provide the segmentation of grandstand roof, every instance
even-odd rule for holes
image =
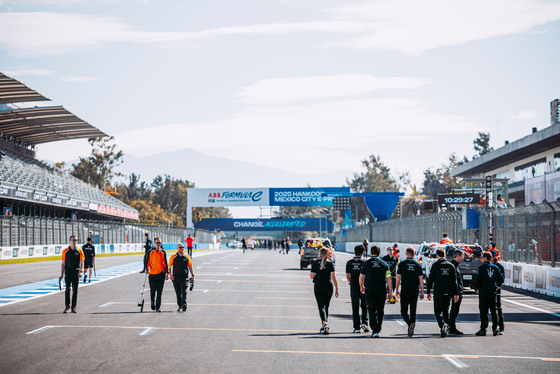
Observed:
[[[81,138],[102,137],[109,136],[60,106],[54,107],[40,107],[0,112],[0,133],[4,136],[11,136],[30,145],[65,140]]]
[[[45,97],[33,90],[28,87],[22,83],[1,73],[0,74],[0,104],[16,103],[20,102],[39,101],[49,101],[51,100]]]

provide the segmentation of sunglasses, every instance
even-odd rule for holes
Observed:
[[[77,242],[77,240],[75,239],[70,240],[73,242]]]
[[[161,244],[161,242],[155,242],[155,244]]]
[[[184,248],[183,246],[181,246],[177,248],[181,249],[185,249]]]

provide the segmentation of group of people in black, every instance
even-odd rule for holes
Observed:
[[[382,328],[385,304],[400,298],[400,313],[408,328],[408,336],[412,337],[415,331],[417,303],[424,298],[424,279],[422,267],[415,259],[416,252],[413,247],[406,248],[406,259],[399,261],[397,247],[389,248],[387,256],[380,258],[381,248],[375,244],[370,248],[371,257],[364,261],[362,258],[367,249],[362,244],[354,247],[354,257],[346,263],[346,277],[349,284],[352,309],[353,333],[371,332],[371,338],[378,338]],[[458,316],[464,290],[459,265],[464,259],[465,254],[461,249],[454,250],[452,262],[447,260],[445,251],[443,248],[436,250],[436,262],[432,265],[426,288],[427,300],[433,300],[434,312],[442,339],[449,334],[464,335],[457,329],[456,320]],[[488,313],[492,315],[492,331],[494,336],[504,334],[504,323],[501,308],[501,287],[504,281],[504,267],[498,262],[496,251],[482,252],[481,260],[482,264],[478,269],[476,287],[479,296],[480,330],[474,335],[485,336],[489,324]],[[322,324],[320,334],[329,334],[328,317],[330,303],[333,293],[337,297],[339,291],[331,249],[321,248],[319,258],[312,263],[310,276],[314,284],[314,291]]]
[[[172,279],[177,299],[178,311],[187,311],[187,288],[189,271],[191,275],[191,291],[194,284],[194,275],[191,257],[183,252],[185,248],[181,242],[177,246],[177,253],[173,254],[168,262],[166,253],[162,246],[160,238],[155,238],[152,243],[148,233],[144,234],[146,239],[144,246],[145,252],[142,273],[146,273],[149,280],[150,289],[151,309],[157,312],[161,312],[161,301],[165,280]],[[59,278],[59,283],[64,277],[66,286],[65,293],[65,308],[63,313],[77,313],[76,307],[79,281],[85,269],[90,269],[89,276],[89,282],[91,282],[91,268],[94,268],[95,260],[95,248],[91,243],[92,239],[88,237],[87,242],[81,249],[77,247],[77,240],[76,235],[71,235],[69,247],[63,250],[62,255],[61,274]],[[190,234],[186,241],[189,250],[192,251],[192,238]],[[84,275],[84,284],[88,275]]]

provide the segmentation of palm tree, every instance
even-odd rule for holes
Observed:
[[[426,195],[420,193],[416,185],[412,185],[409,183],[412,193],[410,196],[404,198],[401,202],[401,211],[403,217],[416,215],[418,211],[423,212],[424,210],[424,202],[427,197]]]

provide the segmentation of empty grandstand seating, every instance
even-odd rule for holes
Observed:
[[[93,187],[70,175],[53,168],[42,162],[34,158],[2,150],[0,154],[0,183],[15,187],[20,186],[35,191],[47,192],[65,195],[77,199],[120,209],[131,210],[129,206],[117,199],[94,187]]]

